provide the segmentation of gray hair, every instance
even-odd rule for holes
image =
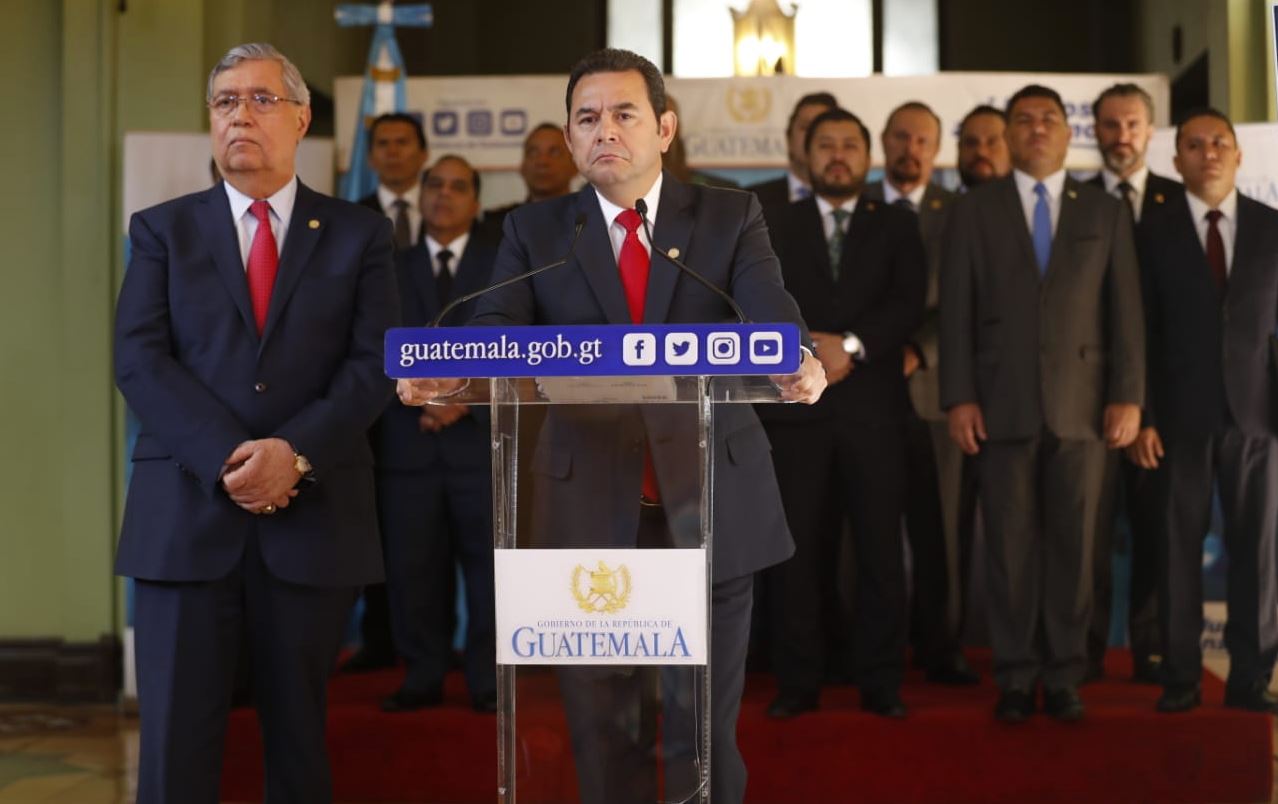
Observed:
[[[305,106],[310,105],[310,93],[299,70],[289,59],[268,43],[249,43],[239,45],[230,49],[213,68],[208,78],[206,93],[206,102],[212,102],[214,81],[218,75],[246,61],[265,60],[278,62],[281,67],[283,84],[288,95]]]

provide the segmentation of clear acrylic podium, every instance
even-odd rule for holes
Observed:
[[[765,376],[560,377],[473,379],[439,403],[490,404],[498,635],[498,800],[504,802],[709,802],[710,726],[709,612],[713,554],[712,512],[716,503],[713,497],[715,405],[779,402],[778,388]],[[535,618],[502,602],[515,593],[563,607],[564,617]],[[659,504],[641,498],[646,448],[660,487]],[[670,628],[690,609],[701,612],[692,633]],[[522,561],[544,555],[550,563]]]

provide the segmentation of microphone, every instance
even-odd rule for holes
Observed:
[[[446,315],[459,306],[471,300],[515,283],[529,279],[547,271],[566,264],[572,257],[581,234],[586,223],[586,215],[583,211],[575,217],[573,238],[568,250],[563,258],[495,283],[481,289],[464,295],[446,304],[443,308],[428,325],[429,328],[436,328]]]
[[[731,296],[684,263],[656,245],[653,239],[650,222],[647,216],[647,204],[643,198],[639,198],[635,203],[634,207],[640,216],[652,251],[660,255],[667,261],[721,298],[733,311],[741,324],[751,323],[742,310]]]

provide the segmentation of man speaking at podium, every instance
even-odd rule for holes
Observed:
[[[604,49],[588,55],[573,68],[567,88],[566,138],[576,166],[590,184],[575,194],[521,207],[508,215],[492,277],[495,283],[563,258],[570,251],[577,226],[583,227],[571,261],[530,281],[516,283],[480,298],[473,324],[543,325],[716,322],[736,318],[728,302],[695,283],[664,258],[652,259],[643,210],[658,249],[677,257],[729,295],[753,321],[798,323],[804,344],[809,341],[796,304],[785,290],[757,200],[748,192],[682,184],[662,171],[662,157],[676,134],[677,118],[666,106],[663,78],[652,62],[627,50]],[[747,774],[735,740],[749,628],[753,572],[787,559],[793,553],[764,431],[750,405],[722,405],[715,409],[714,563],[711,620],[711,790],[714,802],[741,802]],[[580,505],[590,501],[593,521],[640,527],[641,510],[659,506],[659,475],[647,455],[662,448],[651,438],[643,450],[621,446],[621,439],[566,438],[555,449],[570,453],[571,468],[549,492],[555,500],[571,494]],[[615,800],[637,794],[606,778],[607,769],[591,774],[596,753],[575,740],[582,801]],[[806,353],[798,373],[776,380],[786,400],[813,404],[827,384],[820,363]],[[400,380],[399,395],[406,404],[423,404],[441,391],[442,381]],[[567,506],[549,524],[570,527],[581,511]],[[607,496],[605,489],[614,484],[633,488],[633,494]],[[591,471],[601,467],[623,467],[620,478]],[[635,426],[631,419],[616,426]]]

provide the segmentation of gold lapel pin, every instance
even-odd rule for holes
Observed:
[[[1068,198],[1073,199],[1077,199],[1077,192],[1072,189],[1067,191]]]
[[[934,210],[939,210],[942,206],[942,202],[938,199],[933,199],[930,203],[931,208]]]
[[[874,211],[876,208],[876,204],[873,202],[867,202],[866,207],[867,211]]]
[[[1164,203],[1165,199],[1164,195],[1160,193],[1155,193],[1154,198],[1155,203],[1162,204]]]
[[[672,259],[677,259],[681,253],[677,246],[668,250],[667,254],[668,253]]]
[[[312,230],[320,228],[320,223],[318,219],[310,219],[308,222],[308,227]]]

